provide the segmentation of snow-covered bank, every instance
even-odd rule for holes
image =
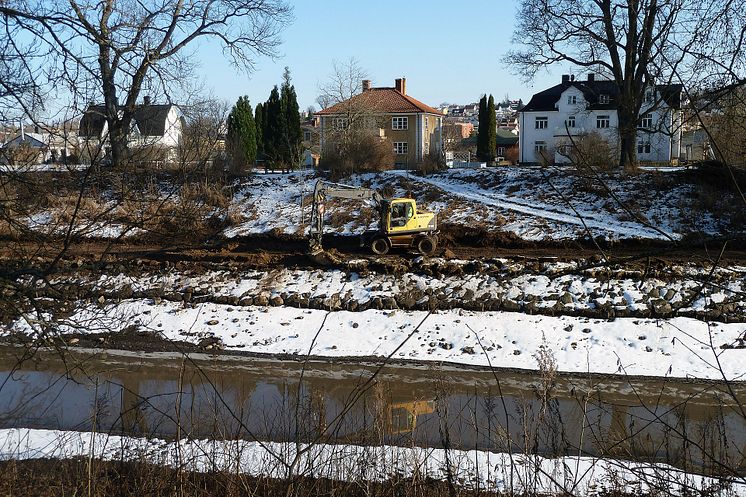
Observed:
[[[619,318],[613,321],[566,316],[553,317],[507,312],[479,312],[452,310],[435,312],[370,310],[359,312],[310,310],[290,307],[229,306],[209,303],[194,305],[164,301],[157,303],[149,299],[133,299],[103,306],[80,302],[69,317],[57,323],[62,332],[85,333],[117,332],[133,325],[140,330],[147,330],[169,340],[181,340],[205,347],[221,347],[264,354],[312,355],[322,357],[392,357],[398,360],[434,361],[503,368],[537,369],[536,352],[547,349],[555,358],[557,371],[714,379],[743,380],[746,350],[743,346],[746,323],[708,323],[690,318],[657,319]],[[19,319],[2,334],[18,332],[32,336],[36,335],[34,319]]]
[[[110,461],[129,460],[181,468],[188,471],[238,471],[245,474],[283,478],[293,475],[340,480],[382,481],[413,477],[443,480],[450,477],[464,487],[480,489],[484,491],[549,494],[595,495],[606,490],[613,490],[637,495],[664,490],[666,495],[690,495],[701,492],[714,496],[746,496],[746,484],[741,478],[732,483],[687,473],[665,464],[654,464],[584,457],[565,457],[553,459],[530,455],[420,448],[414,447],[339,445],[320,444],[311,446],[304,444],[267,442],[199,440],[184,440],[179,443],[153,439],[126,437],[99,433],[22,429],[2,429],[0,433],[0,459],[17,459],[91,457]],[[288,469],[300,449],[302,453],[292,470]]]
[[[365,270],[368,261],[359,261],[356,270],[309,270],[278,268],[267,271],[225,271],[211,270],[200,272],[168,270],[132,275],[122,273],[54,278],[52,285],[72,285],[90,288],[90,294],[113,299],[146,297],[184,300],[185,293],[191,295],[190,301],[252,305],[291,305],[297,307],[339,310],[396,309],[418,310],[459,308],[475,310],[501,310],[548,314],[581,314],[596,317],[666,317],[681,316],[738,321],[746,320],[746,268],[735,266],[718,268],[710,274],[711,268],[693,265],[671,266],[656,274],[644,274],[641,268],[609,268],[581,270],[569,263],[545,263],[539,266],[508,260],[472,263],[469,271],[463,271],[466,261],[446,261],[434,259],[413,266],[412,271],[401,274],[379,273]]]

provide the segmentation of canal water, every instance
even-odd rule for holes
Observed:
[[[89,351],[39,352],[25,359],[20,348],[0,348],[0,428],[18,427],[90,431],[165,438],[177,437],[369,444],[387,444],[551,455],[585,455],[668,463],[689,471],[711,473],[746,472],[746,415],[741,407],[746,399],[746,385],[666,380],[510,371],[466,370],[449,365],[414,366],[284,361],[242,357]]]

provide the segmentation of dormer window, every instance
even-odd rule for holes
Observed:
[[[571,105],[575,105],[577,102],[577,96],[575,95],[568,95],[567,100],[567,104]]]
[[[603,105],[604,104],[609,104],[610,102],[610,96],[607,94],[601,94],[599,97],[599,103]]]

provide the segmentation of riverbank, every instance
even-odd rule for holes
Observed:
[[[663,464],[652,464],[582,457],[545,458],[533,455],[402,447],[250,442],[244,441],[185,440],[178,443],[97,433],[44,430],[14,429],[0,431],[0,458],[21,461],[33,459],[65,460],[87,458],[89,466],[95,466],[98,479],[105,462],[136,463],[174,469],[191,480],[190,472],[271,478],[287,483],[299,477],[330,481],[387,484],[394,487],[403,482],[427,482],[435,491],[444,482],[471,491],[516,495],[655,495],[664,490],[667,495],[679,495],[746,496],[746,484],[741,480],[715,479],[687,473]]]

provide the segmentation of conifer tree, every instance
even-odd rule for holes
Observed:
[[[275,85],[272,90],[269,98],[264,106],[264,112],[263,116],[265,128],[263,145],[267,161],[272,168],[282,164],[283,133],[286,127],[285,123],[286,119],[283,110],[283,106],[277,86]]]
[[[487,154],[486,161],[493,162],[496,155],[496,143],[497,139],[496,134],[496,126],[497,128],[494,98],[490,94],[488,101],[486,112],[486,119],[488,127],[486,131],[485,145],[485,150]],[[482,128],[480,127],[480,133]]]
[[[289,168],[294,168],[300,163],[300,155],[302,151],[302,132],[300,122],[300,113],[296,93],[294,87],[291,83],[290,72],[286,66],[283,76],[283,81],[281,92],[282,109],[285,117],[283,133],[282,162]]]
[[[231,165],[234,173],[241,173],[253,165],[256,159],[256,130],[253,115],[253,109],[247,96],[239,97],[237,102],[233,107],[227,119],[227,146],[231,159]]]
[[[264,154],[264,118],[263,105],[260,101],[256,106],[254,118],[255,122],[256,132],[257,154],[258,158]]]
[[[480,98],[478,115],[479,127],[477,137],[477,157],[481,160],[486,160],[487,153],[486,140],[486,135],[485,131],[488,126],[486,114],[487,108],[487,98],[486,94]]]

